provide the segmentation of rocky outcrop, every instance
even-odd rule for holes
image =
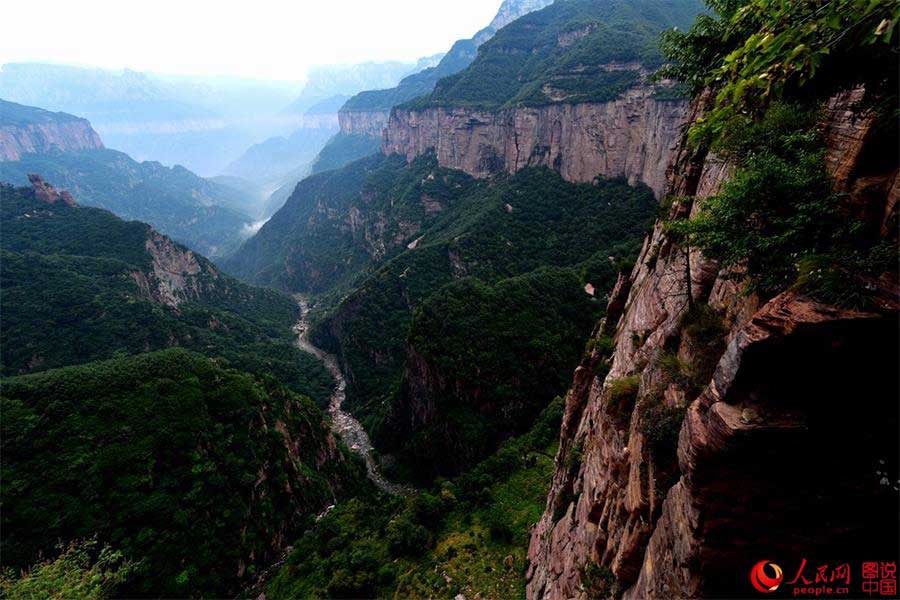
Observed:
[[[500,29],[519,18],[525,15],[543,8],[552,4],[554,0],[504,0],[496,15],[488,27],[488,29],[495,32]]]
[[[209,263],[202,265],[193,252],[177,244],[170,239],[150,229],[144,246],[152,260],[152,272],[134,271],[131,276],[144,296],[177,310],[178,306],[186,300],[199,298],[202,292],[201,275],[215,278],[219,275]]]
[[[31,184],[34,195],[37,200],[53,205],[53,204],[60,203],[70,207],[78,206],[74,199],[68,191],[58,191],[48,183],[44,181],[40,175],[34,174],[29,174],[28,179]]]
[[[388,122],[390,114],[389,111],[375,110],[371,111],[353,110],[342,110],[338,113],[338,117],[341,133],[349,135],[361,135],[373,138],[381,138],[382,133]]]
[[[687,102],[655,99],[652,86],[637,86],[612,102],[571,104],[563,103],[537,107],[522,107],[491,111],[462,108],[431,108],[423,110],[394,109],[384,134],[383,152],[403,154],[410,160],[433,149],[436,153],[441,166],[460,169],[475,177],[486,177],[501,171],[514,172],[525,167],[546,166],[555,169],[569,182],[590,182],[599,175],[606,177],[625,177],[632,183],[643,182],[661,196],[665,186],[665,171],[687,115]]]
[[[896,272],[869,283],[874,306],[864,311],[833,307],[789,291],[765,302],[743,292],[740,282],[697,253],[680,248],[659,223],[647,239],[629,281],[620,281],[598,336],[612,334],[616,347],[608,357],[595,352],[579,366],[567,397],[555,472],[544,515],[531,533],[527,590],[529,598],[636,598],[744,597],[752,593],[746,576],[754,561],[777,558],[794,568],[804,555],[839,557],[895,552],[876,530],[897,527],[897,486],[883,475],[896,466],[897,393],[897,317],[900,304]],[[896,235],[883,226],[897,216],[897,164],[882,159],[896,139],[858,112],[851,92],[830,101],[823,126],[828,146],[827,164],[850,212],[876,235]],[[674,156],[666,190],[674,196],[710,197],[728,176],[727,165],[682,145]],[[669,219],[685,218],[698,208],[688,200],[673,205]],[[692,105],[691,122],[702,114],[707,96]],[[865,410],[845,405],[854,398],[865,399]],[[693,371],[691,365],[710,365],[710,373]]]
[[[87,120],[72,117],[71,119],[34,123],[12,124],[0,122],[0,161],[18,161],[24,154],[45,154],[55,151],[68,152],[89,149],[98,149],[104,147],[99,135],[95,132]]]

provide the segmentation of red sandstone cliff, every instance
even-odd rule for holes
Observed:
[[[642,598],[743,597],[751,594],[746,575],[753,562],[770,558],[795,563],[812,549],[829,558],[894,551],[897,494],[876,469],[896,458],[897,405],[897,317],[900,306],[896,273],[887,273],[871,286],[876,308],[862,312],[823,304],[789,290],[762,304],[695,251],[687,254],[656,224],[630,277],[623,277],[612,294],[607,316],[596,335],[613,335],[616,349],[608,360],[595,352],[577,369],[567,399],[555,472],[545,513],[532,532],[527,577],[528,598]],[[890,226],[900,195],[896,166],[880,159],[895,140],[874,128],[874,119],[854,113],[852,93],[831,100],[824,126],[828,144],[827,162],[838,190],[845,191],[854,215],[887,236],[897,235]],[[727,175],[727,169],[713,159],[681,147],[669,171],[667,191],[674,196],[710,197]],[[652,419],[686,412],[673,448],[659,450]],[[710,371],[698,393],[672,365],[707,365]],[[690,261],[691,291],[695,304],[707,306],[703,324],[688,314],[685,261]],[[684,218],[696,207],[676,202],[669,217]],[[691,120],[702,114],[702,98],[692,106]],[[874,531],[869,513],[886,515]]]
[[[384,135],[383,152],[403,154],[410,160],[434,148],[441,166],[460,169],[476,177],[485,177],[501,171],[513,172],[529,166],[547,166],[555,169],[568,181],[589,182],[599,175],[607,177],[626,177],[630,183],[644,182],[659,196],[665,188],[665,171],[686,119],[687,102],[656,100],[650,86],[640,86],[630,90],[614,101],[602,103],[556,104],[540,107],[523,107],[494,111],[487,111],[464,108],[431,108],[423,110],[393,109]]]
[[[104,147],[99,135],[94,131],[86,119],[73,119],[23,124],[0,124],[0,161],[18,161],[23,154],[43,154],[56,150],[65,152],[87,149],[98,149]]]

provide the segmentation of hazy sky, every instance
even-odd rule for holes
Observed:
[[[0,37],[0,63],[38,61],[183,74],[228,74],[259,78],[289,80],[301,79],[308,65],[350,63],[399,59],[409,60],[447,50],[454,40],[469,37],[491,21],[502,0],[217,0],[130,0],[2,0],[3,33]]]

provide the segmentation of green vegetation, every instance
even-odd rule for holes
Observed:
[[[361,478],[361,471],[342,460],[339,451],[328,450],[330,434],[319,410],[310,399],[295,394],[271,378],[255,378],[179,348],[3,380],[2,403],[3,475],[2,521],[5,566],[25,568],[42,552],[48,556],[59,540],[65,542],[94,537],[116,549],[134,568],[116,594],[182,597],[198,594],[220,596],[236,593],[238,584],[274,558],[273,543],[282,535],[295,535],[346,486],[350,475]]]
[[[416,464],[395,474],[426,479],[435,473],[454,474],[490,452],[502,440],[523,430],[541,407],[565,388],[603,304],[582,289],[590,281],[600,296],[614,284],[621,258],[637,254],[639,240],[654,213],[655,202],[647,188],[633,188],[620,180],[599,180],[593,185],[567,183],[549,169],[528,169],[482,182],[438,167],[432,154],[405,166],[401,157],[372,157],[306,185],[319,188],[312,197],[301,189],[285,210],[296,213],[292,220],[272,219],[277,233],[264,230],[245,252],[255,251],[284,277],[283,263],[291,264],[289,279],[307,290],[319,291],[329,283],[331,296],[345,296],[331,312],[321,314],[312,335],[318,344],[341,355],[348,378],[348,405],[372,433],[379,448],[398,452]],[[441,385],[404,378],[404,370],[413,356],[420,357]],[[408,417],[424,404],[441,407],[411,431]],[[318,206],[324,203],[338,215],[352,214],[358,231],[349,232],[342,217],[325,218]],[[275,259],[261,250],[277,243],[292,254]],[[290,243],[297,238],[307,241],[301,248]]]
[[[69,190],[79,204],[104,208],[127,220],[139,220],[150,224],[163,233],[207,256],[218,257],[234,251],[241,242],[242,228],[253,220],[239,209],[247,203],[243,193],[226,186],[206,180],[179,166],[168,168],[156,162],[138,163],[122,152],[108,149],[97,149],[44,155],[26,154],[18,161],[0,162],[0,182],[16,185],[28,185],[28,174],[37,173],[56,188]]]
[[[737,120],[747,123],[762,115],[773,102],[802,100],[808,103],[824,100],[836,92],[864,85],[871,96],[878,97],[889,110],[895,110],[898,85],[896,54],[897,25],[900,15],[896,2],[872,2],[868,0],[819,0],[800,4],[775,0],[707,0],[713,14],[700,16],[688,32],[671,31],[664,34],[663,45],[670,63],[661,73],[686,82],[695,94],[707,86],[717,91],[715,108],[693,126],[692,137],[710,142],[731,129]]]
[[[801,274],[801,265],[815,263],[828,275],[817,279],[809,268],[805,288],[818,297],[843,304],[854,304],[855,290],[865,286],[865,279],[890,269],[893,259],[857,219],[849,219],[840,195],[833,193],[824,162],[825,147],[815,126],[816,113],[795,105],[775,104],[757,121],[749,123],[738,122],[713,145],[734,167],[733,175],[716,196],[704,201],[701,212],[693,219],[670,224],[671,230],[724,266],[733,268],[736,276],[747,276],[750,290],[770,296],[793,285]],[[843,285],[834,285],[835,278],[844,281]]]
[[[601,306],[583,291],[583,285],[571,269],[540,269],[532,273],[487,285],[472,277],[448,284],[427,298],[413,316],[408,342],[438,379],[425,391],[404,389],[394,405],[395,413],[426,401],[435,413],[408,438],[402,425],[390,420],[380,432],[385,438],[400,427],[400,458],[418,478],[428,478],[438,472],[456,472],[493,451],[498,441],[528,428],[547,401],[567,388],[580,353],[583,336],[594,326]]]
[[[0,594],[10,600],[98,600],[111,597],[117,586],[125,582],[133,567],[132,563],[124,559],[121,552],[113,551],[108,545],[98,549],[96,539],[83,542],[71,542],[56,559],[42,561],[19,575],[12,572],[0,575]]]
[[[661,401],[651,402],[642,414],[639,427],[642,434],[657,467],[672,461],[676,455],[677,445],[682,423],[686,412],[686,407],[668,406]]]
[[[672,224],[673,231],[685,234],[688,243],[703,250],[705,254],[722,262],[724,267],[742,267],[753,280],[754,286],[767,295],[785,288],[797,279],[797,262],[807,255],[825,252],[837,242],[844,231],[838,209],[838,198],[831,190],[824,163],[824,146],[814,128],[815,114],[788,105],[775,105],[759,122],[732,129],[716,144],[725,159],[736,165],[733,175],[723,186],[719,194],[703,203],[703,210],[697,218]]]
[[[522,17],[500,31],[480,48],[476,59],[466,70],[441,80],[430,95],[403,105],[416,109],[437,106],[468,106],[486,109],[514,106],[613,100],[642,79],[635,63],[651,70],[664,62],[656,39],[660,31],[673,27],[687,27],[700,9],[700,2],[693,0],[567,0]]]
[[[767,0],[735,1],[718,0],[709,3],[717,14],[701,17],[690,31],[667,33],[664,46],[672,64],[662,73],[680,78],[696,93],[709,85],[717,94],[711,110],[691,127],[691,140],[716,153],[733,167],[733,174],[716,196],[704,201],[697,217],[670,225],[672,232],[748,281],[748,288],[766,297],[796,285],[823,301],[852,306],[866,306],[870,283],[884,272],[896,269],[896,236],[883,241],[866,215],[857,214],[841,195],[833,193],[825,162],[825,146],[817,125],[822,102],[836,92],[865,86],[865,95],[856,108],[881,121],[876,128],[885,155],[875,163],[897,164],[897,117],[896,23],[900,18],[896,3],[841,0],[795,4]]]
[[[193,280],[195,294],[189,293],[176,310],[160,303],[153,295],[153,259],[144,245],[152,232],[146,224],[124,221],[103,210],[85,207],[50,206],[35,199],[29,190],[0,186],[0,211],[2,266],[0,273],[4,318],[0,324],[2,368],[0,374],[10,375],[138,353],[180,345],[223,359],[245,371],[273,375],[296,391],[326,403],[333,382],[320,362],[294,347],[291,328],[298,318],[298,308],[290,298],[273,291],[253,288],[226,276],[201,257],[193,255],[199,269]],[[142,290],[134,274],[144,274],[152,287]]]
[[[347,598],[396,596],[414,598],[452,597],[460,593],[472,598],[477,593],[489,598],[524,598],[524,577],[529,527],[538,520],[543,510],[553,465],[550,458],[557,442],[563,406],[559,398],[543,411],[530,432],[507,442],[497,453],[456,479],[436,481],[432,488],[408,498],[355,499],[339,505],[294,543],[294,552],[264,590],[268,598],[326,597]]]
[[[609,567],[599,565],[590,559],[580,570],[580,579],[582,587],[589,598],[603,598],[618,595],[614,592],[616,581],[615,575]]]
[[[379,151],[381,142],[380,138],[361,135],[354,135],[338,133],[329,140],[319,153],[312,165],[311,173],[315,174],[341,168],[364,157],[369,156]]]
[[[633,402],[638,392],[640,381],[639,376],[630,376],[623,378],[613,380],[609,386],[609,398],[611,403]]]

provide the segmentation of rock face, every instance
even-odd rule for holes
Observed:
[[[489,30],[497,31],[510,23],[523,16],[552,4],[554,0],[504,0],[495,17],[488,27]]]
[[[379,110],[367,111],[341,110],[338,114],[338,118],[341,132],[348,135],[362,135],[374,138],[380,138],[384,129],[388,123],[390,112]]]
[[[155,289],[149,289],[150,295],[156,300],[175,309],[185,300],[189,298],[197,298],[200,294],[200,285],[197,277],[201,272],[201,266],[196,257],[191,251],[181,247],[168,238],[156,232],[151,230],[145,245],[146,250],[152,258],[152,274],[151,278],[155,283]],[[210,264],[206,269],[214,278],[217,274]]]
[[[658,196],[664,191],[666,167],[679,137],[687,112],[687,102],[655,99],[651,87],[639,86],[628,91],[615,101],[602,103],[558,104],[540,107],[522,107],[496,111],[484,111],[465,108],[434,108],[418,111],[397,108],[393,111],[384,134],[383,152],[404,154],[408,160],[434,149],[441,166],[460,169],[475,177],[485,177],[502,171],[513,172],[529,166],[545,166],[555,169],[568,181],[589,182],[599,175],[607,177],[626,177],[630,183],[645,182]]]
[[[67,152],[88,149],[98,149],[104,147],[99,135],[95,132],[87,120],[63,113],[54,113],[0,100],[0,161],[17,161],[25,154],[45,154],[55,151]]]
[[[879,529],[897,530],[896,491],[876,473],[895,469],[897,428],[896,333],[900,300],[895,272],[871,283],[876,306],[864,312],[820,304],[790,290],[766,302],[744,294],[736,281],[700,255],[680,248],[658,225],[648,237],[630,278],[617,284],[597,336],[612,335],[616,348],[607,359],[595,350],[576,371],[567,399],[555,472],[544,515],[531,533],[527,590],[529,598],[635,598],[745,597],[752,594],[747,574],[756,560],[771,559],[795,569],[803,556],[852,557],[869,552],[891,555],[896,550]],[[896,234],[884,226],[897,216],[897,165],[880,160],[897,141],[874,126],[874,120],[854,113],[852,92],[830,101],[824,124],[828,147],[827,164],[854,215],[883,236]],[[705,197],[714,194],[729,172],[719,161],[681,146],[674,156],[666,190],[674,195]],[[705,326],[719,343],[702,342],[688,309],[688,295],[709,311]],[[671,373],[671,364],[708,365],[700,388]],[[682,219],[697,207],[676,201],[669,216]],[[708,97],[699,97],[691,108],[690,121],[701,115]],[[866,398],[866,410],[845,405],[852,398]],[[883,515],[886,521],[873,525],[872,514]]]
[[[40,175],[34,174],[29,174],[28,179],[32,186],[32,189],[36,199],[52,205],[58,202],[71,207],[76,207],[76,202],[68,191],[58,191],[52,186],[44,181]]]

